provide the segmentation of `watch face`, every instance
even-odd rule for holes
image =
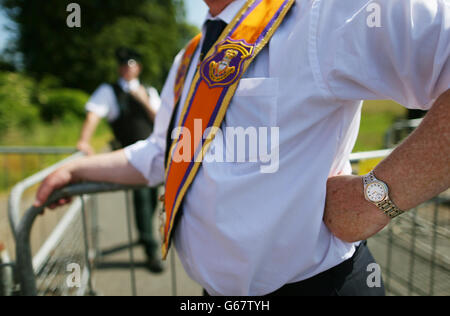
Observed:
[[[376,203],[382,201],[386,198],[387,194],[387,190],[384,184],[383,184],[379,182],[374,182],[367,186],[366,191],[366,195],[369,200]]]

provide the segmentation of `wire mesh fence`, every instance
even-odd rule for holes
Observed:
[[[369,243],[374,251],[376,257],[383,269],[387,290],[392,295],[450,295],[450,191],[447,191],[410,211],[394,221],[385,229],[371,239]],[[399,120],[386,132],[385,141],[385,148],[394,148],[421,124],[422,119],[414,119],[412,120]]]
[[[15,281],[13,285],[16,293],[11,292],[11,283],[4,287],[9,290],[6,294],[51,296],[70,295],[90,295],[95,294],[94,289],[93,275],[102,269],[125,269],[129,270],[128,286],[117,278],[115,287],[125,289],[124,295],[137,294],[137,290],[135,270],[145,268],[145,263],[136,261],[133,248],[140,244],[133,239],[131,228],[131,207],[129,197],[128,187],[123,187],[119,190],[115,185],[106,189],[102,183],[95,190],[87,184],[87,191],[81,191],[73,195],[77,197],[71,205],[55,212],[46,212],[46,216],[40,216],[36,213],[31,212],[26,207],[32,204],[37,184],[56,168],[70,160],[78,158],[82,155],[78,153],[32,175],[14,186],[11,191],[8,208],[9,220],[12,230],[17,239],[16,252],[12,246],[9,250],[17,261],[15,265]],[[105,191],[122,191],[126,194],[118,192],[124,205],[113,204],[120,212],[126,215],[128,233],[124,239],[129,239],[119,247],[115,246],[105,250],[99,248],[98,202],[96,193]],[[176,285],[180,285],[175,278],[174,256],[171,255],[171,267],[170,276],[166,272],[167,288],[172,286],[171,295],[177,295]],[[104,261],[104,257],[113,256],[120,252],[129,254],[128,264]],[[0,267],[1,271],[12,271],[13,266]],[[105,210],[104,217],[108,217],[109,210]],[[28,288],[25,284],[32,284],[32,291]],[[28,153],[30,151],[21,149],[20,152]],[[20,237],[17,231],[25,232]],[[84,200],[78,197],[84,194]],[[107,272],[108,278],[112,273]],[[4,277],[1,282],[4,286]],[[111,284],[110,279],[106,283]],[[8,221],[4,220],[5,226]],[[46,154],[51,150],[47,149]]]
[[[61,222],[57,230],[47,239],[47,243],[40,248],[40,252],[34,256],[33,265],[35,272],[37,295],[42,296],[72,296],[91,295],[93,292],[91,281],[93,262],[95,258],[95,243],[97,230],[95,219],[97,211],[95,207],[94,198],[80,197],[79,200],[75,201],[70,208]]]
[[[387,291],[392,295],[408,295],[445,296],[450,295],[450,223],[449,200],[447,194],[443,194],[404,214],[395,220],[385,229],[369,240],[369,245],[374,253],[375,257],[382,268]]]
[[[21,295],[95,295],[92,279],[93,270],[96,266],[95,262],[101,253],[96,243],[98,228],[97,224],[96,203],[86,203],[85,197],[72,204],[65,216],[58,225],[36,255],[32,256],[30,233],[37,216],[41,213],[44,207],[37,208],[31,207],[25,214],[21,220],[17,230],[17,273],[21,288]],[[102,192],[126,191],[126,205],[128,238],[126,247],[129,251],[131,290],[132,295],[136,294],[133,247],[135,243],[132,238],[131,227],[131,214],[128,190],[135,188],[111,184],[95,183],[82,183],[69,186],[54,193],[46,204],[48,205],[62,197],[77,196]],[[73,274],[67,273],[74,269]],[[91,197],[89,201],[95,201]]]

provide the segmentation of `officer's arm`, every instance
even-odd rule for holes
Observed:
[[[402,210],[409,210],[430,199],[449,188],[450,181],[450,91],[449,89],[435,103],[419,127],[399,146],[394,150],[392,154],[380,163],[374,170],[376,177],[388,184],[390,199]],[[364,196],[362,178],[357,176],[339,176],[328,179],[327,187],[326,208],[324,219],[325,223],[332,233],[343,240],[351,242],[366,239],[376,233],[389,223],[389,218],[373,204],[366,201]]]
[[[90,141],[101,119],[99,116],[92,112],[88,112],[81,132],[80,138],[77,144],[77,149],[89,155],[91,155],[95,153],[93,149],[90,144]]]
[[[142,105],[147,113],[148,116],[152,122],[153,122],[156,116],[156,112],[155,111],[152,107],[150,102],[150,98],[146,90],[143,86],[139,86],[141,87],[139,89],[135,91],[131,91],[131,93],[135,99],[139,101]]]

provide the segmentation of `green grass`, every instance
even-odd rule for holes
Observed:
[[[47,124],[40,123],[30,130],[15,129],[7,133],[0,138],[0,146],[40,146],[63,147],[75,147],[78,140],[83,123],[82,121],[73,120],[64,122],[64,121]],[[93,146],[99,149],[104,146],[112,136],[106,123],[100,124],[92,141]]]
[[[359,134],[355,147],[353,151],[356,152],[376,150],[384,148],[384,139],[386,131],[389,129],[396,119],[405,117],[406,113],[406,109],[400,105],[392,101],[365,101],[362,112],[361,123]]]

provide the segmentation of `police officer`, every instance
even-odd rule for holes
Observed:
[[[154,87],[146,88],[140,83],[139,78],[142,69],[141,60],[141,55],[132,49],[122,47],[115,52],[119,66],[119,80],[112,84],[104,83],[97,89],[86,104],[87,115],[81,133],[77,148],[89,155],[94,154],[94,150],[90,144],[90,140],[102,118],[106,118],[115,137],[113,148],[118,149],[130,145],[140,140],[146,139],[151,133],[153,129],[153,122],[160,105],[160,99],[157,91]],[[163,268],[158,249],[158,242],[154,240],[152,225],[152,220],[157,201],[157,195],[156,188],[146,188],[133,191],[133,198],[136,220],[140,237],[140,243],[144,246],[148,259],[147,268],[154,273],[161,272]]]

